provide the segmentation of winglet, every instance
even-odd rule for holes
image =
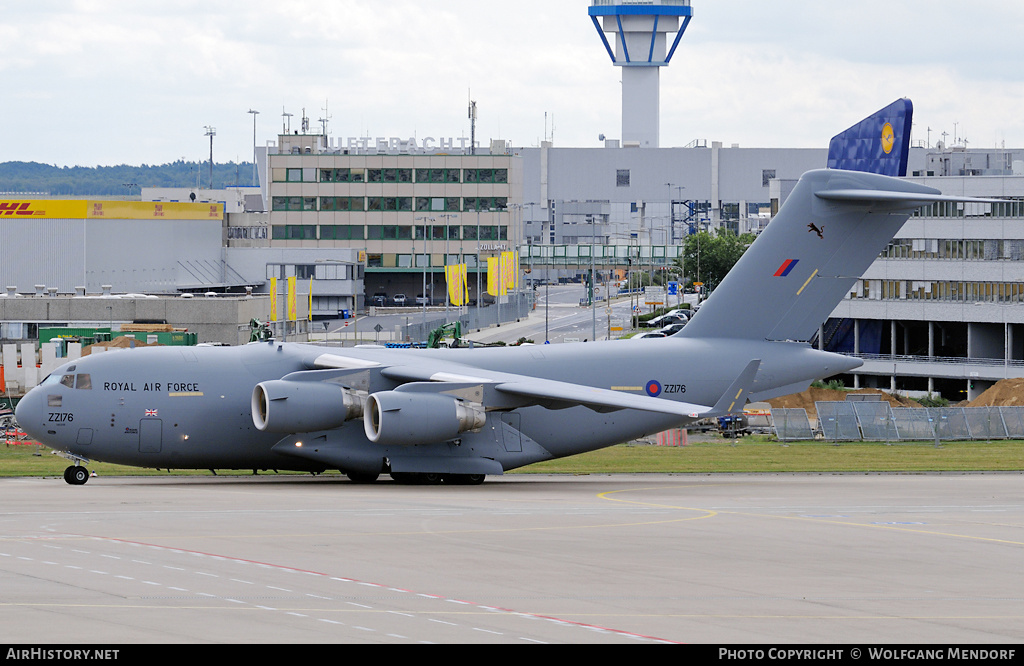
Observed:
[[[873,173],[895,177],[906,177],[909,158],[913,105],[909,99],[900,99],[834,137],[829,145],[828,168]]]
[[[760,358],[751,361],[710,411],[701,415],[702,418],[709,418],[727,415],[734,412],[737,407],[742,411],[761,363]]]

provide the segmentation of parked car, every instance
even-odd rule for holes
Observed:
[[[387,297],[386,293],[379,292],[373,295],[371,302],[372,306],[380,306],[382,307],[387,305]]]
[[[687,316],[680,311],[674,311],[653,318],[643,324],[645,327],[658,328],[671,324],[684,323],[688,321]]]
[[[634,336],[632,339],[663,338],[667,336],[659,331],[651,331],[653,332],[648,332]]]
[[[407,303],[407,298],[405,294],[400,293],[395,295],[393,298],[394,305],[399,306],[403,306]]]
[[[422,294],[418,294],[415,299],[416,305],[421,306],[426,305],[430,306],[430,301],[429,297]]]
[[[677,323],[666,326],[659,330],[659,332],[664,334],[666,337],[671,336],[677,333],[683,329],[686,323]]]

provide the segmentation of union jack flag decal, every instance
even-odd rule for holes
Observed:
[[[154,417],[158,416],[158,410],[147,410],[149,409],[145,410],[145,415],[148,417]]]

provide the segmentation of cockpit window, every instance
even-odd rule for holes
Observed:
[[[77,375],[71,374],[67,374],[60,378],[59,383],[63,386],[74,389],[83,390],[91,390],[92,386],[91,381],[91,375],[82,373]],[[56,381],[56,375],[53,380]]]

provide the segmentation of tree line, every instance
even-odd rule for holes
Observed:
[[[210,174],[209,163],[179,160],[169,164],[136,166],[128,165],[85,167],[62,167],[34,162],[0,162],[0,194],[40,193],[52,196],[121,196],[138,195],[141,187],[169,187],[210,189]],[[241,186],[254,186],[252,162],[229,163],[214,164],[213,177],[213,189]]]

